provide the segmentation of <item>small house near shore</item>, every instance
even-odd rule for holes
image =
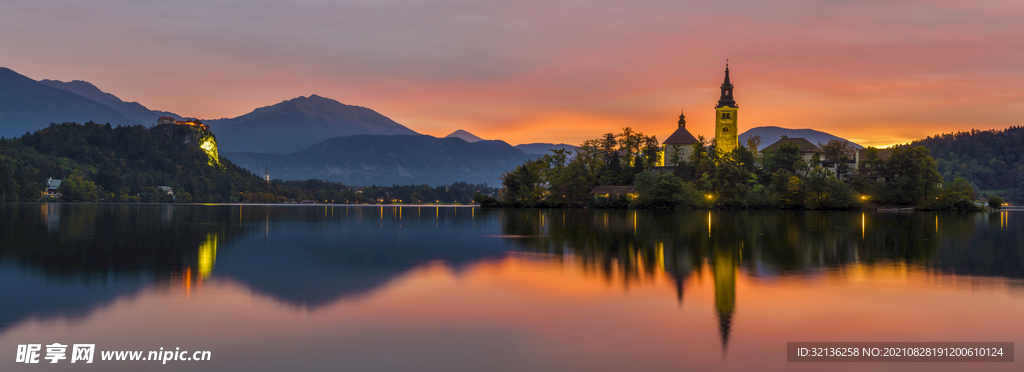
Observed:
[[[59,190],[62,180],[60,179],[56,179],[48,178],[46,182],[45,187],[42,193],[42,196],[49,197],[58,197],[58,198],[62,196]]]

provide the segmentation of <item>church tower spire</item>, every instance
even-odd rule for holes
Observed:
[[[726,107],[726,106],[734,108],[738,107],[733,97],[733,86],[730,81],[729,68],[727,59],[727,63],[725,71],[725,78],[723,83],[721,86],[721,95],[720,99],[716,108]]]
[[[724,82],[721,86],[721,95],[716,108],[716,132],[715,143],[716,151],[721,155],[731,152],[738,147],[738,130],[736,117],[738,110],[738,106],[733,97],[733,85],[730,80],[729,68],[727,59]]]

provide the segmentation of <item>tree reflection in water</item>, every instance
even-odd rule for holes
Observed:
[[[751,277],[774,276],[816,276],[825,272],[849,270],[854,267],[891,266],[908,266],[937,273],[1024,278],[1024,229],[1019,220],[1001,214],[901,213],[812,211],[677,211],[569,210],[518,209],[501,211],[503,234],[532,237],[514,240],[520,250],[549,254],[552,259],[573,262],[587,272],[594,272],[610,282],[619,277],[623,286],[650,279],[659,272],[674,279],[678,300],[682,304],[686,281],[710,268],[715,284],[715,303],[723,349],[725,353],[736,307],[736,279],[738,272]]]

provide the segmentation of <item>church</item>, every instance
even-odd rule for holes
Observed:
[[[724,154],[732,151],[739,146],[738,139],[737,115],[738,107],[733,97],[733,86],[730,80],[728,62],[725,71],[725,78],[721,88],[721,95],[716,108],[716,126],[714,142],[715,147],[719,154]],[[676,131],[663,142],[664,150],[664,165],[669,166],[677,166],[682,162],[687,160],[692,153],[697,140],[686,128],[685,116],[681,113]]]

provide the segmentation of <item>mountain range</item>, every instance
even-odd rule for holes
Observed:
[[[439,138],[423,135],[355,135],[328,139],[301,151],[287,155],[246,152],[220,153],[236,164],[252,171],[259,172],[269,168],[272,177],[287,180],[320,179],[339,182],[350,185],[399,185],[418,184],[443,185],[459,181],[473,183],[500,184],[500,176],[532,157],[502,141],[479,141],[471,143],[458,138]]]
[[[575,152],[576,146],[567,144],[541,143],[525,143],[513,146],[526,154],[544,155],[553,150],[560,149],[565,149],[569,150],[571,154]],[[484,139],[469,132],[462,129],[460,129],[444,137],[447,138],[459,138],[471,143],[474,142],[485,141]]]
[[[569,150],[571,155],[575,153],[576,146],[567,144],[541,143],[526,143],[514,146],[527,154],[536,154],[541,155],[546,154],[553,150],[562,149]]]
[[[134,120],[108,106],[75,93],[47,85],[27,77],[7,68],[0,68],[0,136],[15,137],[47,127],[51,123],[59,123],[71,121],[82,122],[92,121],[117,125],[137,124]]]
[[[222,152],[249,152],[289,154],[303,150],[327,138],[365,134],[396,135],[419,135],[416,132],[368,108],[343,104],[337,101],[314,94],[308,97],[299,97],[273,105],[259,108],[247,114],[235,118],[204,121],[218,137]]]
[[[827,133],[811,129],[791,129],[772,126],[753,127],[739,135],[739,141],[741,145],[745,145],[748,138],[755,135],[760,137],[761,141],[759,149],[763,149],[776,142],[784,136],[792,138],[803,138],[814,144],[825,143],[832,139],[838,139],[852,143],[857,149],[864,148],[862,146],[840,137]]]
[[[112,94],[104,92],[89,82],[78,80],[74,80],[70,82],[64,82],[56,80],[44,80],[38,82],[45,85],[80,95],[91,100],[105,105],[117,111],[132,120],[137,124],[148,125],[155,123],[161,117],[172,117],[176,119],[181,119],[181,116],[171,112],[163,111],[151,110],[137,102],[126,102],[117,97]]]
[[[460,129],[444,137],[446,138],[459,138],[471,143],[474,142],[482,141],[485,140],[465,130]]]

